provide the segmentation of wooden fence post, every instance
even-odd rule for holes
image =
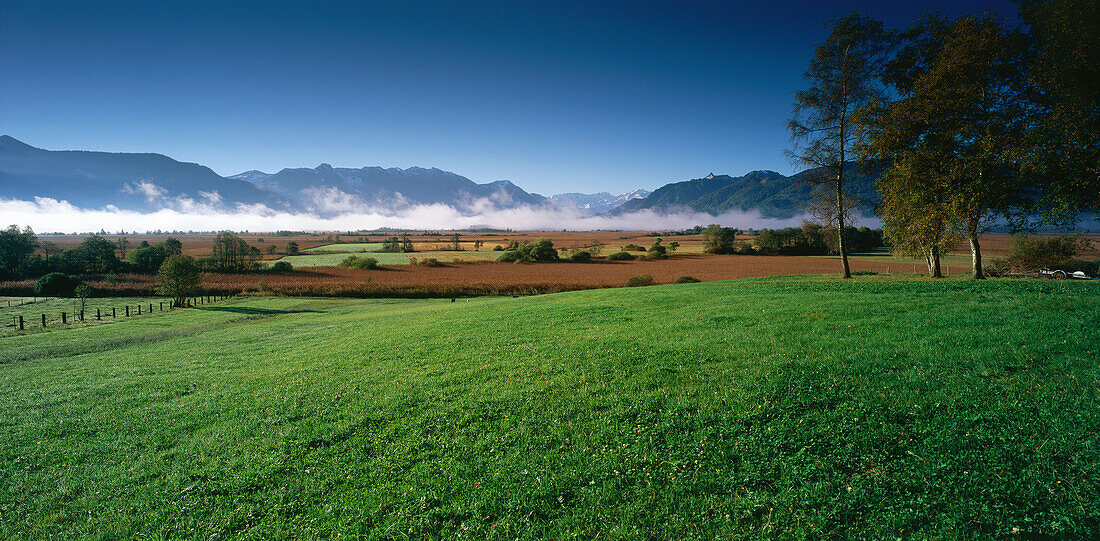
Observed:
[[[116,308],[114,307],[112,307],[112,318],[116,318],[117,316],[116,312]]]
[[[43,313],[41,316],[42,323],[42,327],[45,328],[46,326],[46,315]]]
[[[67,324],[67,317],[66,312],[62,311],[61,314],[62,325],[63,324]]]
[[[142,313],[142,306],[143,305],[139,304],[137,306],[137,315],[141,315]]]
[[[80,310],[79,315],[79,320],[82,322],[86,321],[85,320],[84,310]]]
[[[20,315],[19,317],[18,315],[19,330],[22,331],[24,330],[24,319],[22,315]]]
[[[151,313],[153,312],[153,306],[150,302],[148,312]]]
[[[160,304],[160,311],[164,312],[163,311],[163,301],[162,301],[158,304]]]
[[[128,317],[130,316],[130,312],[128,304],[126,307],[125,305],[125,316]]]
[[[99,308],[97,308],[96,311],[96,319],[97,321],[101,320],[101,313]]]

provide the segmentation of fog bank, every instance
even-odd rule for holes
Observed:
[[[166,208],[150,212],[124,210],[110,206],[98,209],[79,208],[66,201],[37,197],[33,200],[0,200],[0,213],[4,224],[30,225],[38,233],[106,231],[125,231],[139,233],[157,230],[168,231],[206,231],[221,230],[267,232],[282,230],[307,231],[349,231],[385,228],[427,230],[458,230],[485,227],[518,230],[673,230],[715,223],[736,228],[777,228],[799,225],[807,218],[775,219],[763,218],[758,213],[734,211],[716,215],[688,211],[663,213],[646,210],[618,216],[587,216],[571,209],[541,207],[497,208],[489,201],[460,209],[442,204],[408,206],[400,209],[364,208],[342,208],[339,212],[325,215],[279,211],[260,205],[226,208],[213,204],[193,203],[184,208]]]

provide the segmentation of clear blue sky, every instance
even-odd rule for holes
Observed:
[[[955,15],[988,7],[1012,15],[1015,5],[1003,0],[914,1],[700,2],[588,1],[426,2],[121,2],[4,0],[0,5],[0,132],[41,148],[160,153],[209,166],[225,176],[256,168],[270,173],[286,167],[381,165],[439,167],[485,182],[506,178],[535,193],[622,191],[717,173],[741,174],[754,169],[794,170],[782,153],[789,143],[783,124],[814,48],[827,34],[823,20],[857,10],[901,27],[928,9]]]

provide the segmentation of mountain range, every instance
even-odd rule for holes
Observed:
[[[180,162],[160,154],[149,154],[43,150],[6,136],[0,136],[0,198],[28,200],[41,196],[65,201],[82,208],[115,208],[144,211],[163,209],[232,208],[241,205],[263,205],[271,209],[329,215],[368,209],[399,209],[417,205],[447,205],[466,212],[529,207],[571,209],[582,215],[610,214],[617,215],[643,210],[662,212],[690,211],[717,214],[731,210],[756,211],[768,218],[790,218],[802,213],[813,196],[810,184],[799,181],[819,172],[811,170],[788,177],[774,171],[754,171],[739,177],[716,175],[668,184],[650,193],[644,188],[617,195],[606,192],[557,194],[547,197],[526,191],[506,179],[480,184],[460,175],[435,168],[342,168],[324,164],[311,168],[290,168],[271,174],[253,170],[224,178],[200,164]],[[864,174],[848,183],[858,198],[873,200],[873,174]]]

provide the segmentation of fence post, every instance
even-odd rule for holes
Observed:
[[[128,304],[126,307],[125,305],[125,316],[128,317],[130,316],[130,312]]]
[[[101,320],[101,315],[100,310],[98,307],[96,310],[96,319],[97,321]]]
[[[22,315],[20,315],[19,317],[18,315],[19,330],[22,331],[24,330],[24,320]]]
[[[142,313],[142,306],[143,305],[139,304],[137,306],[137,315],[141,315]]]
[[[150,302],[148,312],[151,313],[153,312],[153,306]]]
[[[63,324],[67,324],[67,317],[66,312],[62,311],[61,314],[62,325]]]
[[[79,313],[79,320],[82,322],[86,321],[85,320],[84,310],[81,310]]]
[[[116,318],[117,316],[116,312],[116,308],[114,307],[112,307],[112,318]]]
[[[160,307],[160,311],[164,312],[163,311],[163,301],[162,301],[159,303]]]
[[[43,312],[43,314],[41,314],[42,326],[44,329],[46,326],[46,316]]]

